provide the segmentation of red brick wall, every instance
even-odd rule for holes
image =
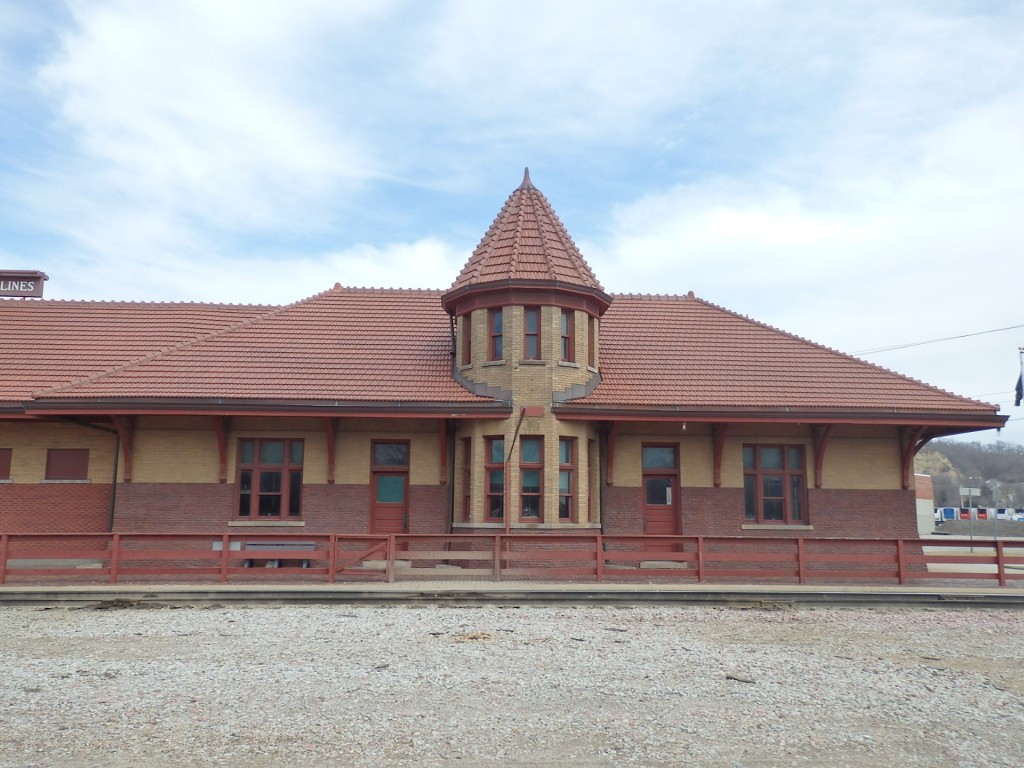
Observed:
[[[259,528],[229,528],[227,523],[234,518],[234,486],[229,484],[165,484],[132,483],[119,485],[114,529],[119,532],[175,532],[220,533],[270,530]],[[303,519],[306,525],[300,529],[278,529],[287,532],[366,534],[370,529],[370,498],[369,485],[308,485],[303,488]],[[410,533],[448,533],[447,489],[441,486],[410,486]]]
[[[813,527],[813,531],[763,529],[757,530],[743,530],[743,489],[723,488],[683,488],[680,492],[681,535],[773,537],[784,536],[875,538],[917,538],[915,497],[913,490],[824,490],[812,489],[808,491],[809,522]],[[643,533],[642,488],[620,488],[615,486],[606,489],[603,532],[612,535],[639,535]]]
[[[101,533],[109,530],[110,484],[75,483],[33,484],[0,484],[0,532],[13,533],[44,532],[48,533],[79,532]]]

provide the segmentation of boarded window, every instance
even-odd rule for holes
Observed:
[[[89,449],[48,449],[45,480],[88,480]]]

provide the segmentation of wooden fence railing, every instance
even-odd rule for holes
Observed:
[[[1024,540],[777,538],[540,534],[360,535],[324,534],[67,534],[0,534],[0,584],[27,583],[221,582],[280,579],[311,582],[441,580],[629,581],[634,580],[710,583],[731,581],[800,583],[884,582],[903,584],[928,580],[986,580],[1004,587],[1024,583]]]

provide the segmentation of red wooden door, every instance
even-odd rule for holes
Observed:
[[[668,445],[643,446],[643,488],[643,522],[645,535],[679,535],[678,486],[678,463],[676,446]],[[674,546],[669,542],[648,542],[644,549],[658,549],[671,550]]]
[[[373,477],[373,495],[371,509],[371,534],[397,534],[408,533],[408,514],[407,493],[408,487],[407,474],[402,472],[374,472]]]
[[[675,499],[676,495],[675,480],[674,476],[658,475],[644,475],[644,533],[648,535],[678,535],[678,515],[676,509]]]

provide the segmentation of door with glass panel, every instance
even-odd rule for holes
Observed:
[[[643,521],[645,535],[679,535],[678,486],[678,451],[676,445],[643,445],[642,449]],[[650,542],[644,549],[672,549],[672,542]]]
[[[391,442],[375,441],[372,446],[371,525],[371,534],[400,534],[409,532],[408,486],[409,446],[408,442]]]

